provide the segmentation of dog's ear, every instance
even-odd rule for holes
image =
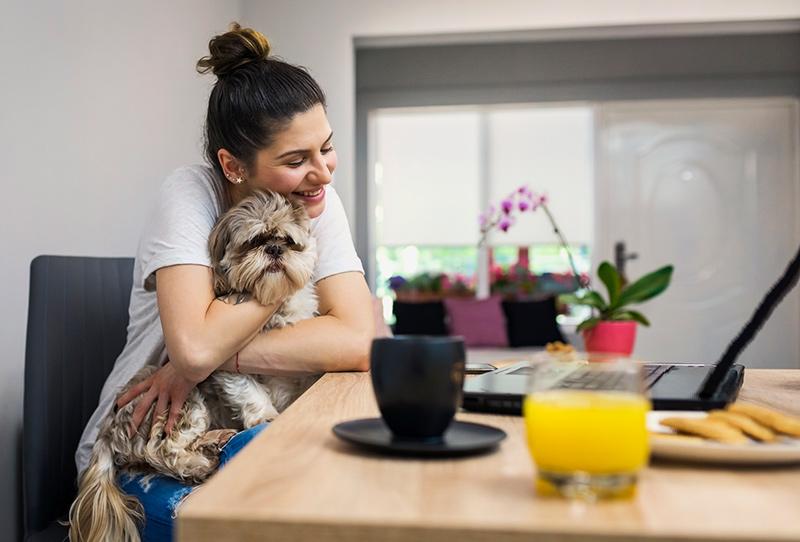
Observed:
[[[224,256],[226,248],[230,242],[231,238],[231,232],[228,218],[231,213],[227,212],[220,218],[212,229],[209,236],[208,245],[209,253],[211,261],[214,266],[218,265],[222,260]]]
[[[216,296],[222,296],[231,293],[233,289],[227,280],[227,275],[219,270],[215,267],[213,271],[214,277],[214,292]]]
[[[224,266],[223,262],[226,250],[230,243],[233,231],[232,226],[232,219],[233,213],[228,211],[220,218],[213,228],[209,236],[208,247],[214,274],[214,288],[216,296],[231,292],[231,287],[227,280],[227,271]]]
[[[290,203],[292,207],[292,220],[296,223],[300,225],[308,231],[310,228],[310,220],[306,209],[304,205],[298,201],[291,199],[287,198]]]

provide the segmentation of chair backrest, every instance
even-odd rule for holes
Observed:
[[[55,520],[64,517],[76,493],[76,472],[74,454],[84,427],[96,407],[103,384],[126,342],[129,303],[133,276],[133,258],[38,256],[31,264],[24,386],[23,454],[23,509],[26,535],[43,529]]]
[[[535,300],[503,301],[502,305],[506,318],[509,347],[545,346],[547,343],[556,341],[567,342],[557,323],[557,317],[558,313],[555,296],[549,296],[543,299]]]

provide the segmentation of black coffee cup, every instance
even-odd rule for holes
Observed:
[[[383,420],[397,439],[439,439],[449,426],[462,399],[465,362],[465,349],[463,339],[459,337],[413,336],[398,336],[373,339],[371,351],[371,374],[374,392]]]

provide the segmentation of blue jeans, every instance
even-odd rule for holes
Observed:
[[[167,476],[161,475],[148,475],[123,473],[117,478],[122,491],[137,498],[143,507],[145,516],[144,523],[140,530],[141,537],[143,542],[171,542],[173,537],[173,526],[178,507],[196,486],[185,484]],[[222,467],[254,437],[269,424],[265,423],[241,432],[235,435],[225,444],[220,453],[219,469]]]

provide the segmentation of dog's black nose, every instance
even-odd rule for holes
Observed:
[[[275,257],[282,255],[283,250],[281,246],[275,245],[269,245],[266,247],[266,251],[270,256]]]

